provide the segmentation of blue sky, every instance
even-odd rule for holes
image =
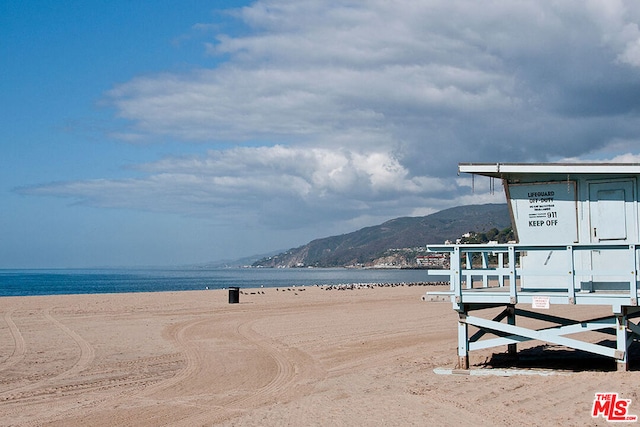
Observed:
[[[152,1],[11,1],[0,4],[0,94],[0,268],[178,265],[233,258],[298,246],[316,238],[347,232],[400,216],[424,215],[455,205],[504,201],[502,194],[490,194],[487,183],[477,180],[473,193],[469,177],[457,176],[457,162],[592,161],[638,161],[640,157],[640,7],[634,1],[492,2],[458,1],[273,1]]]

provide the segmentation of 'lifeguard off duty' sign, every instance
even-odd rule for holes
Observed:
[[[516,228],[520,241],[535,243],[566,244],[577,242],[577,211],[576,186],[574,181],[566,182],[552,182],[529,184],[509,184],[509,196]]]

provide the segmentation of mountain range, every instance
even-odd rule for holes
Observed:
[[[462,206],[446,209],[430,215],[419,217],[401,217],[387,221],[379,225],[368,227],[346,234],[317,239],[299,247],[270,256],[266,256],[251,265],[255,267],[369,267],[378,265],[411,266],[417,252],[424,251],[425,245],[443,243],[447,240],[454,241],[469,232],[480,233],[495,229],[501,230],[512,225],[506,203]]]

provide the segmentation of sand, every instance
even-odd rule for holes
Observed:
[[[0,298],[0,425],[90,426],[187,426],[210,425],[245,426],[435,426],[608,425],[604,419],[590,417],[595,392],[614,392],[631,401],[629,414],[640,414],[640,400],[637,394],[640,372],[615,372],[615,363],[553,348],[544,349],[547,359],[500,366],[502,348],[471,353],[472,370],[494,370],[489,376],[435,373],[456,368],[457,316],[449,303],[422,302],[424,291],[438,288],[400,286],[342,291],[317,288],[243,290],[239,304],[229,304],[226,290],[180,292]],[[521,344],[521,355],[540,353],[540,343]],[[595,308],[577,308],[576,317],[593,317]]]

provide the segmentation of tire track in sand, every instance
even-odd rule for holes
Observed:
[[[14,342],[14,349],[11,355],[5,361],[0,367],[0,371],[6,370],[19,362],[23,357],[26,351],[26,346],[24,338],[21,333],[19,329],[15,323],[12,318],[13,310],[5,313],[4,319],[8,326],[9,330]]]
[[[274,341],[255,332],[252,325],[259,320],[238,323],[234,331],[238,338],[256,347],[256,352],[260,353],[260,360],[267,358],[273,360],[275,366],[272,378],[264,385],[248,392],[244,395],[218,402],[194,404],[190,416],[174,418],[167,414],[162,415],[158,414],[154,421],[158,425],[186,426],[203,425],[227,419],[232,412],[258,406],[277,399],[285,394],[298,375],[300,366],[310,363],[305,356],[297,354],[296,350],[281,349]],[[180,383],[188,383],[193,376],[198,374],[202,364],[204,355],[198,345],[190,336],[190,330],[212,321],[211,316],[175,325],[169,330],[169,334],[184,357],[186,365],[183,369],[171,378],[149,386],[140,392],[137,397],[147,396],[174,387],[180,387]],[[133,421],[125,418],[117,421],[126,422]]]
[[[294,348],[290,353],[287,348],[281,349],[275,341],[259,334],[251,327],[259,320],[253,320],[238,324],[235,330],[238,336],[256,346],[259,352],[274,361],[276,367],[273,378],[264,386],[255,389],[249,394],[225,401],[222,405],[205,407],[201,407],[189,417],[173,421],[167,425],[183,426],[206,425],[219,422],[230,417],[232,412],[245,410],[263,405],[271,401],[278,400],[292,389],[294,382],[301,382],[311,375],[307,372],[303,375],[303,366],[312,363],[305,356],[297,354]]]
[[[184,367],[171,377],[131,390],[124,391],[116,396],[112,396],[105,400],[110,407],[116,406],[133,398],[140,400],[150,399],[152,395],[174,387],[178,387],[184,383],[188,384],[190,379],[197,374],[201,366],[201,360],[196,343],[189,339],[187,333],[190,329],[212,320],[208,317],[204,319],[200,318],[175,324],[169,327],[167,333],[169,337],[175,344],[177,350],[185,363]],[[141,410],[147,414],[147,421],[157,426],[166,425],[176,425],[171,413],[166,413],[152,409],[144,409],[144,404]],[[115,414],[111,420],[114,425],[136,425],[136,419],[140,414],[132,414],[126,411],[121,414]],[[94,409],[104,402],[95,402]]]
[[[95,352],[93,347],[77,333],[53,317],[50,313],[50,308],[44,311],[45,318],[53,323],[70,337],[80,349],[80,356],[78,360],[71,368],[57,376],[56,379],[64,378],[76,375],[85,369],[93,360],[95,356]]]
[[[282,392],[286,390],[288,385],[292,383],[296,375],[296,364],[286,355],[284,351],[277,346],[274,341],[259,334],[252,327],[256,320],[239,324],[236,330],[239,335],[251,343],[255,345],[268,357],[274,361],[276,365],[276,370],[273,379],[263,387],[256,389],[254,393],[249,396],[239,398],[229,402],[228,406],[235,407],[247,406],[245,405],[250,402],[261,403],[261,401],[275,398]]]
[[[183,355],[186,366],[175,375],[170,378],[148,386],[136,395],[140,396],[148,396],[156,392],[170,388],[186,380],[197,372],[200,364],[200,358],[194,343],[185,338],[186,331],[191,328],[210,321],[210,317],[205,319],[198,319],[173,325],[168,332],[169,335],[176,345],[178,351]]]
[[[177,350],[182,356],[186,365],[173,376],[169,378],[146,386],[140,390],[136,390],[134,395],[130,392],[122,395],[116,400],[110,400],[112,406],[121,399],[130,399],[133,395],[137,399],[141,399],[150,398],[152,395],[173,387],[177,387],[182,383],[188,383],[189,379],[197,374],[199,367],[200,369],[201,359],[196,344],[192,341],[188,339],[186,334],[188,330],[199,325],[210,321],[212,319],[208,317],[204,319],[197,319],[172,325],[167,332],[171,340],[175,343]],[[175,425],[175,420],[171,419],[171,415],[157,411],[153,411],[148,414],[148,421],[158,426],[169,425]],[[136,419],[133,415],[125,413],[117,416],[112,420],[114,424],[123,425],[136,425]]]
[[[53,384],[63,379],[75,376],[85,369],[93,360],[95,356],[95,352],[92,346],[78,334],[74,331],[53,317],[50,313],[51,308],[48,308],[43,311],[43,316],[50,322],[60,329],[73,340],[80,350],[80,355],[77,361],[68,369],[55,376],[20,387],[0,393],[0,401],[20,399],[28,397],[38,389],[44,388],[49,384]],[[56,388],[54,387],[49,392],[55,392]]]

